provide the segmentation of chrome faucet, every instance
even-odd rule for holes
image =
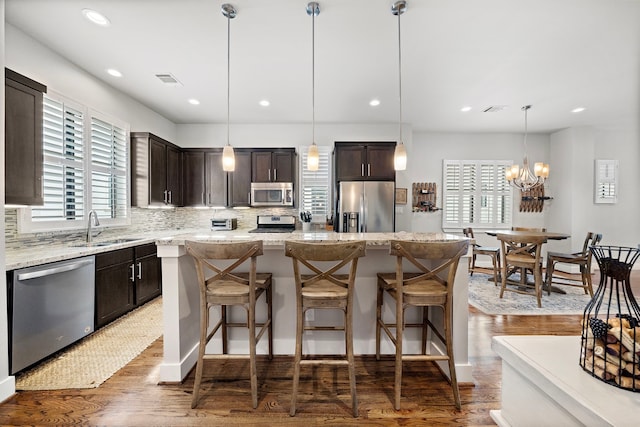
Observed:
[[[88,217],[88,219],[86,241],[89,245],[92,241],[92,225],[95,226],[99,226],[100,224],[97,213],[95,210],[90,210]],[[92,218],[93,216],[93,220],[92,222]]]

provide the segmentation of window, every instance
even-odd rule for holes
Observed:
[[[482,228],[507,228],[511,226],[512,203],[512,193],[511,188],[505,178],[505,169],[511,165],[511,161],[475,160],[443,160],[443,229],[458,229],[470,226]]]
[[[595,173],[594,196],[594,203],[599,204],[613,204],[617,203],[618,167],[618,160],[599,160],[595,160]]]
[[[319,156],[319,167],[317,171],[309,171],[307,168],[307,160],[308,146],[299,147],[300,157],[300,209],[303,211],[309,211],[312,215],[312,222],[320,222],[324,223],[327,217],[331,215],[331,172],[330,168],[331,160],[331,148],[326,146],[318,146]]]
[[[23,210],[19,215],[19,232],[84,228],[89,210],[96,209],[102,225],[123,225],[128,223],[129,187],[129,172],[128,126],[59,96],[49,94],[44,96],[43,105],[43,171],[44,205]]]

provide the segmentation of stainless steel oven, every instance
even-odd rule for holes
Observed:
[[[250,202],[251,206],[293,206],[294,202],[293,183],[251,183],[251,198]]]

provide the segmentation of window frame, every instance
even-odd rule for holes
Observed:
[[[514,199],[513,190],[504,177],[504,171],[514,163],[510,160],[454,160],[444,159],[442,165],[442,207],[443,211],[442,218],[442,227],[445,232],[459,232],[466,227],[472,227],[476,229],[510,229],[513,221],[513,213]],[[473,179],[475,188],[465,190],[461,188],[457,190],[448,188],[447,174],[450,165],[459,165],[461,172],[465,166],[474,169],[475,175]],[[482,201],[486,199],[488,195],[495,201],[490,209],[490,221],[481,222],[482,214]],[[449,217],[448,212],[452,205],[448,201],[450,197],[457,197],[458,201],[455,205],[459,211],[456,216],[460,219],[456,221],[446,221]],[[463,211],[463,197],[471,195],[474,201],[473,212],[465,217]],[[505,212],[508,217],[502,222],[498,220],[499,211],[498,202],[503,195],[507,197]],[[491,183],[482,180],[482,165],[494,167]],[[471,215],[472,222],[468,220]],[[465,180],[461,175],[460,180]]]
[[[122,174],[126,181],[125,187],[126,195],[125,216],[119,218],[99,217],[101,228],[108,227],[127,226],[131,224],[131,197],[130,130],[130,125],[122,120],[118,119],[68,98],[50,89],[44,96],[82,113],[82,119],[83,125],[82,134],[84,150],[82,164],[84,185],[83,192],[84,206],[81,218],[70,220],[61,219],[38,221],[33,221],[33,210],[39,207],[18,207],[17,217],[18,233],[27,233],[53,231],[72,231],[85,229],[89,211],[92,209],[92,172],[96,169],[91,165],[92,133],[91,123],[93,118],[119,128],[124,132],[126,163],[125,170]]]

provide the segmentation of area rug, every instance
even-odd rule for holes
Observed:
[[[583,289],[567,286],[560,287],[567,294],[561,294],[553,292],[549,295],[543,290],[541,309],[537,307],[537,301],[534,295],[524,295],[513,292],[505,292],[503,298],[499,298],[500,286],[495,286],[493,281],[488,280],[491,276],[483,274],[475,273],[469,279],[469,303],[486,314],[509,315],[538,315],[561,314],[567,315],[576,314],[582,314],[591,297],[584,293]]]
[[[162,299],[159,297],[127,314],[42,363],[16,377],[16,390],[48,390],[78,388],[96,388],[132,360],[162,335]]]

